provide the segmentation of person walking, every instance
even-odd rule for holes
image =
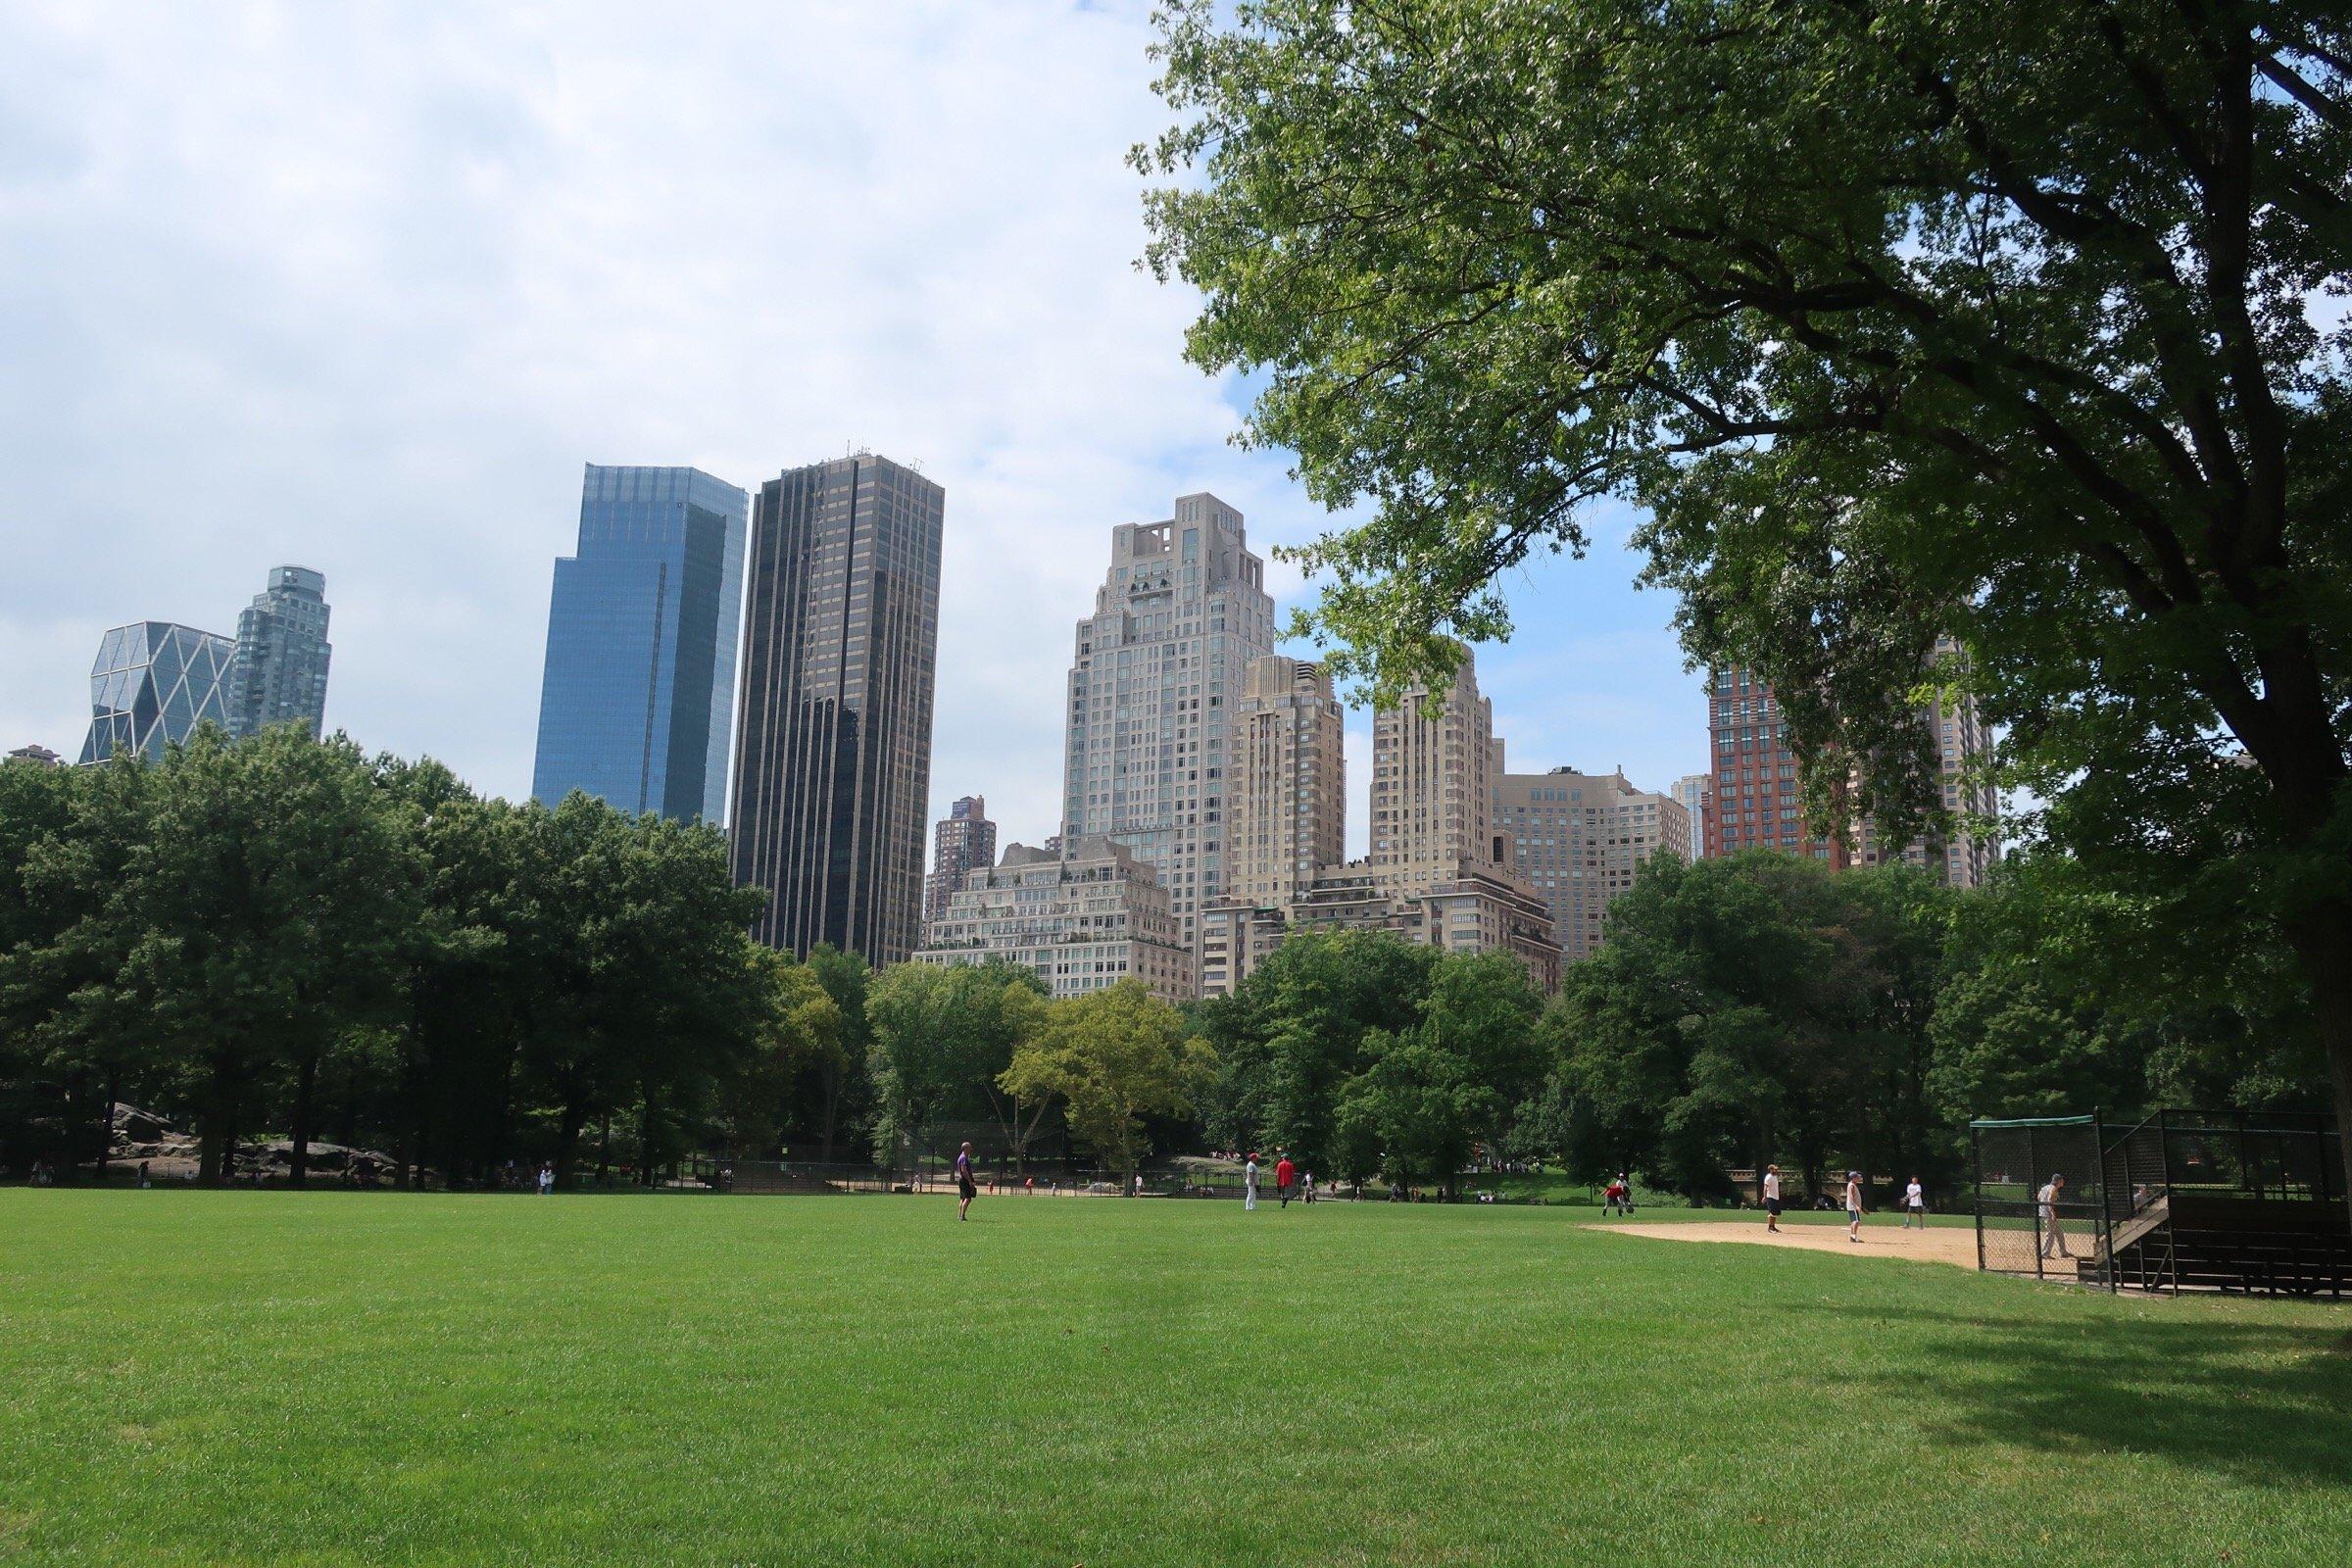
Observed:
[[[1780,1229],[1778,1222],[1782,1210],[1781,1180],[1777,1164],[1769,1164],[1762,1182],[1764,1207],[1767,1213],[1767,1228],[1769,1233],[1778,1234]]]
[[[1925,1229],[1925,1209],[1924,1189],[1918,1177],[1914,1174],[1905,1189],[1903,1229]]]
[[[1848,1222],[1848,1241],[1857,1244],[1861,1242],[1860,1229],[1863,1213],[1862,1180],[1859,1170],[1849,1170],[1845,1190],[1845,1205]]]
[[[1301,1200],[1304,1204],[1311,1204],[1316,1201],[1317,1195],[1314,1178],[1310,1170],[1302,1174],[1302,1191]]]
[[[536,1188],[539,1196],[551,1196],[555,1180],[552,1162],[543,1162],[536,1175]]]
[[[2071,1258],[2071,1254],[2058,1211],[2058,1205],[2063,1200],[2066,1180],[2062,1173],[2053,1173],[2050,1179],[2037,1193],[2037,1210],[2043,1232],[2039,1256],[2046,1258],[2050,1256],[2054,1246],[2057,1256]]]
[[[1296,1174],[1296,1167],[1287,1152],[1278,1152],[1278,1158],[1275,1168],[1275,1178],[1277,1186],[1278,1206],[1286,1209],[1292,1197],[1292,1190]]]
[[[1245,1196],[1245,1211],[1253,1211],[1256,1206],[1259,1178],[1259,1169],[1252,1152],[1246,1161],[1244,1174]]]
[[[964,1140],[954,1162],[954,1169],[958,1195],[958,1221],[968,1220],[968,1210],[977,1191],[971,1155],[972,1145]]]

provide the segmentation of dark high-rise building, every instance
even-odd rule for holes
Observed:
[[[1899,847],[1880,844],[1872,818],[1864,814],[1843,837],[1822,840],[1807,833],[1797,790],[1795,756],[1788,746],[1786,720],[1770,687],[1742,666],[1716,669],[1709,703],[1714,763],[1707,800],[1703,854],[1718,858],[1752,848],[1771,848],[1826,860],[1837,869],[1902,859],[1954,886],[1976,887],[1999,858],[1999,795],[1982,776],[1982,762],[1991,741],[1972,700],[1929,706],[1918,713],[1939,758],[1941,803],[1954,816],[1953,828]],[[1951,638],[1936,642],[1936,658],[1957,651]]]
[[[302,723],[315,738],[321,732],[331,649],[327,639],[329,609],[323,599],[323,574],[304,566],[282,565],[270,569],[265,591],[254,598],[239,617],[237,639],[225,695],[229,732],[240,738],[280,723]]]
[[[576,788],[624,811],[717,822],[724,815],[748,498],[743,490],[691,467],[586,466],[576,555],[556,562],[532,794],[552,806]]]
[[[103,762],[119,752],[136,752],[161,758],[170,743],[184,741],[206,721],[226,729],[228,716],[224,699],[235,644],[230,639],[176,623],[142,621],[108,630],[91,671],[91,724],[78,761]]]
[[[804,955],[820,941],[860,954],[877,965],[903,959],[920,944],[923,912],[923,846],[933,710],[944,490],[911,469],[868,453],[791,469],[761,486],[755,511],[734,781],[732,839],[736,881],[767,890],[768,904],[754,932],[769,945]]]
[[[1710,733],[1713,761],[1706,819],[1700,834],[1706,857],[1723,857],[1759,846],[1824,859],[1842,869],[1849,861],[1848,850],[1842,839],[1815,840],[1805,829],[1796,777],[1796,759],[1788,746],[1787,723],[1769,686],[1745,667],[1734,666],[1715,670],[1710,699]]]
[[[935,823],[933,868],[925,889],[924,928],[943,916],[954,894],[962,888],[965,875],[977,868],[993,868],[996,862],[997,825],[986,817],[984,797],[963,797],[952,804],[950,814]]]

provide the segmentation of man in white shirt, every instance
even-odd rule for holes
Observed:
[[[1861,1240],[1859,1232],[1863,1214],[1862,1179],[1859,1170],[1849,1170],[1845,1190],[1845,1205],[1848,1221],[1848,1242],[1859,1244]]]
[[[2063,1174],[2055,1173],[2037,1193],[2038,1213],[2043,1233],[2039,1255],[2046,1258],[2052,1254],[2053,1246],[2058,1256],[2072,1258],[2056,1206],[2062,1200],[2066,1183]]]
[[[1763,1200],[1767,1215],[1767,1232],[1778,1234],[1778,1220],[1782,1209],[1781,1179],[1776,1163],[1767,1167],[1762,1183]]]
[[[1905,1216],[1902,1229],[1913,1229],[1915,1220],[1918,1228],[1925,1230],[1924,1189],[1918,1178],[1913,1176],[1906,1187],[1904,1198]]]
[[[1258,1187],[1258,1167],[1252,1152],[1245,1163],[1245,1211],[1253,1211],[1256,1206]]]

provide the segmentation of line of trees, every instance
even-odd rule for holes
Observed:
[[[1223,1065],[1203,1103],[1203,1136],[1216,1147],[1298,1149],[1347,1180],[1375,1177],[1450,1194],[1474,1159],[1547,1163],[1591,1181],[1623,1169],[1696,1200],[1731,1197],[1727,1171],[1782,1162],[1817,1189],[1830,1169],[1922,1176],[1945,1189],[1961,1179],[1969,1118],[2104,1110],[2125,1117],[2166,1103],[2312,1107],[2327,1101],[2324,1058],[2292,968],[2251,969],[2168,953],[2160,919],[2090,887],[2060,859],[2014,861],[1984,891],[1961,893],[1904,865],[1838,872],[1815,860],[1756,852],[1693,864],[1657,857],[1611,906],[1606,947],[1568,970],[1561,994],[1546,1006],[1509,956],[1444,954],[1374,933],[1340,931],[1293,937],[1231,997],[1199,1004],[1194,1015]]]
[[[341,736],[321,742],[285,727],[235,744],[209,728],[157,762],[127,757],[98,768],[0,767],[0,1134],[9,1163],[106,1161],[111,1105],[127,1100],[195,1126],[203,1180],[219,1180],[247,1137],[273,1131],[290,1141],[289,1179],[307,1181],[319,1140],[391,1150],[404,1184],[429,1167],[447,1181],[478,1181],[519,1155],[556,1159],[561,1170],[610,1161],[617,1135],[640,1171],[714,1133],[750,1132],[760,1098],[737,1093],[798,1056],[821,1022],[808,1010],[816,993],[745,936],[757,900],[732,885],[721,836],[710,829],[624,815],[582,796],[551,808],[479,798],[438,763],[368,757]]]
[[[342,736],[320,742],[290,726],[236,743],[209,727],[157,761],[128,756],[93,769],[0,764],[0,1166],[95,1166],[104,1177],[118,1103],[134,1103],[198,1134],[200,1180],[234,1174],[240,1150],[265,1137],[287,1146],[270,1168],[299,1186],[313,1178],[317,1144],[385,1152],[399,1184],[489,1185],[515,1168],[552,1160],[562,1183],[623,1171],[642,1181],[691,1155],[886,1160],[956,1120],[993,1121],[1014,1153],[1065,1130],[1096,1157],[1132,1165],[1187,1109],[1208,1059],[1173,1008],[1135,989],[1055,1004],[1026,968],[900,966],[874,976],[861,958],[822,947],[802,963],[749,938],[761,896],[733,886],[723,835],[713,828],[623,813],[581,794],[553,807],[481,798],[439,763],[368,756]]]
[[[399,1182],[482,1185],[546,1158],[564,1180],[650,1175],[691,1155],[897,1164],[968,1135],[1015,1166],[1071,1156],[1126,1173],[1156,1152],[1287,1148],[1332,1175],[1450,1193],[1479,1160],[1544,1161],[1585,1178],[1624,1169],[1694,1198],[1726,1196],[1726,1171],[1782,1161],[1816,1185],[1832,1167],[1955,1179],[1969,1116],[2139,1110],[2162,1102],[2298,1107],[2325,1102],[2325,1060],[2297,966],[2224,940],[2182,949],[2165,915],[2051,852],[2011,860],[1986,890],[1962,894],[1902,866],[1844,872],[1765,851],[1692,865],[1653,858],[1611,907],[1608,942],[1547,1003],[1509,955],[1449,953],[1362,930],[1298,933],[1230,996],[1175,1008],[1133,982],[1055,1002],[1031,970],[1003,961],[869,971],[862,958],[820,948],[803,963],[749,939],[760,895],[733,887],[721,834],[571,798],[553,808],[479,798],[437,763],[402,761],[285,728],[235,744],[209,730],[162,759],[76,769],[0,764],[0,1164],[104,1165],[113,1104],[131,1102],[198,1132],[202,1179],[219,1180],[257,1138],[283,1144],[270,1170],[305,1183],[318,1143],[384,1151]]]

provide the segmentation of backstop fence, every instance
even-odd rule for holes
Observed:
[[[2165,1110],[2117,1132],[2097,1116],[1973,1122],[1979,1259],[1984,1271],[2140,1290],[2219,1289],[2287,1295],[2345,1294],[2352,1286],[2352,1244],[2341,1168],[2340,1134],[2327,1113]]]
[[[2112,1288],[2102,1124],[2097,1115],[1971,1122],[1976,1172],[1976,1224],[1980,1266],[1984,1271],[2104,1285]]]

